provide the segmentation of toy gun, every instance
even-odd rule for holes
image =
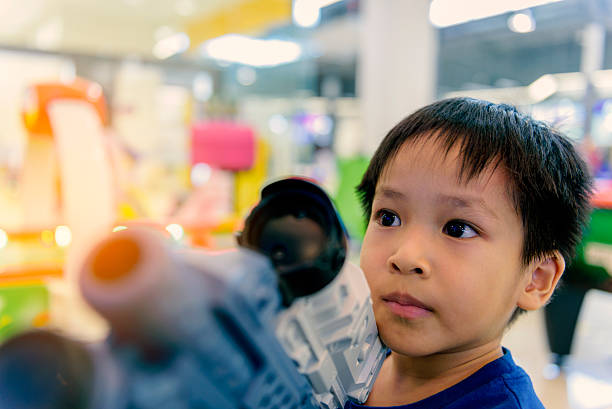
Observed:
[[[329,199],[319,187],[302,179],[285,179],[263,188],[261,201],[250,214],[238,239],[239,249],[214,255],[187,249],[174,248],[156,233],[142,228],[131,228],[112,234],[96,246],[84,263],[79,281],[84,298],[110,323],[111,331],[105,342],[89,344],[70,339],[50,331],[32,331],[8,340],[0,349],[0,408],[21,409],[55,408],[118,409],[181,408],[342,408],[348,399],[360,402],[366,399],[387,351],[378,338],[367,285],[360,269],[345,260],[347,241],[342,225]]]

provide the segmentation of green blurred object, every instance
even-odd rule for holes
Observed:
[[[584,297],[589,290],[596,289],[612,292],[612,208],[596,207],[592,212],[590,221],[582,240],[576,251],[576,255],[566,270],[562,278],[561,283],[545,309],[545,322],[548,342],[554,364],[562,366],[571,352],[575,330]]]
[[[592,213],[591,220],[581,243],[577,249],[576,256],[564,275],[564,280],[569,283],[583,285],[596,288],[601,288],[607,284],[611,278],[612,266],[612,209],[602,208],[595,208]]]
[[[355,239],[362,240],[365,232],[366,225],[360,202],[356,194],[355,188],[360,182],[362,177],[366,170],[369,163],[369,158],[359,156],[351,158],[342,158],[338,160],[339,182],[339,186],[336,195],[333,199],[342,219],[351,238]]]
[[[25,285],[13,285],[0,287],[0,342],[18,333],[36,326],[43,326],[48,321],[49,299],[49,293],[47,287],[43,284],[29,284]]]

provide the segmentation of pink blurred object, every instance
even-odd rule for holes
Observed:
[[[612,180],[606,179],[595,179],[595,187],[593,195],[591,198],[591,202],[593,206],[597,208],[601,208],[612,209]]]
[[[245,125],[227,121],[208,121],[193,124],[191,133],[192,161],[192,165],[198,163],[205,163],[214,168],[236,171],[249,169],[253,166],[255,155],[255,137],[253,129]]]
[[[180,224],[191,228],[198,227],[208,227],[213,228],[218,225],[225,219],[232,215],[234,210],[234,175],[229,171],[212,169],[210,177],[206,182],[199,186],[195,187],[192,193],[173,216],[173,221]]]

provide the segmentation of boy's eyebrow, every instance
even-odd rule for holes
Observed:
[[[438,202],[446,203],[450,203],[452,206],[462,208],[472,208],[470,209],[478,208],[482,209],[491,216],[497,219],[499,219],[498,215],[488,206],[482,198],[469,196],[459,196],[440,194],[436,197]]]
[[[402,193],[388,187],[381,186],[381,187],[376,189],[375,194],[376,195],[380,195],[390,199],[404,200],[408,197]]]
[[[437,202],[450,204],[455,207],[462,208],[482,208],[487,213],[493,217],[499,219],[498,215],[488,206],[482,198],[470,196],[458,196],[454,195],[438,194],[436,200]],[[402,200],[406,200],[407,196],[403,193],[386,186],[382,186],[376,189],[375,195],[380,195],[389,199]]]

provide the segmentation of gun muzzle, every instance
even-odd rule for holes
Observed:
[[[164,300],[181,299],[181,280],[177,280],[177,271],[181,270],[172,254],[169,241],[160,233],[149,228],[131,227],[125,230],[113,233],[100,242],[88,255],[80,271],[79,282],[83,298],[111,324],[113,338],[155,348],[164,344],[164,348],[174,342],[171,328],[167,328],[164,319],[168,309],[164,309],[167,304]]]
[[[119,237],[104,242],[98,249],[93,258],[91,266],[91,272],[92,276],[102,283],[105,282],[115,282],[127,277],[134,272],[134,270],[141,260],[141,243],[136,237]]]

